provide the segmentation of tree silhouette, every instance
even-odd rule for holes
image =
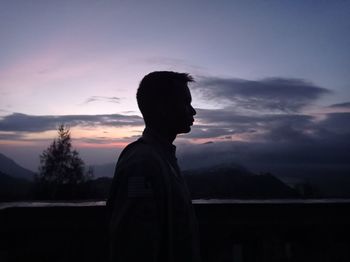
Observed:
[[[40,160],[39,173],[36,177],[36,180],[39,186],[39,195],[42,197],[54,199],[59,198],[74,198],[78,193],[78,185],[91,178],[90,171],[86,176],[84,173],[84,163],[77,151],[72,149],[72,146],[70,134],[70,129],[62,124],[58,127],[58,138],[54,140],[50,146],[40,155]]]

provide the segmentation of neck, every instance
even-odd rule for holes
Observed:
[[[145,127],[154,131],[163,139],[171,144],[173,144],[173,143],[176,138],[177,134],[171,132],[163,127],[164,128],[151,127],[147,127],[147,126]]]

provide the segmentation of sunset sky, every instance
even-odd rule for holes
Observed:
[[[197,82],[191,85],[193,105],[198,112],[192,133],[180,136],[177,143],[180,161],[187,167],[194,167],[183,159],[194,159],[191,164],[214,158],[240,163],[256,170],[270,170],[270,166],[301,167],[316,165],[349,171],[350,126],[350,1],[268,1],[163,1],[80,1],[2,0],[0,7],[0,151],[26,168],[36,171],[39,163],[39,155],[57,135],[55,130],[60,123],[70,125],[73,143],[86,163],[91,165],[115,162],[121,148],[141,134],[144,124],[137,107],[135,96],[138,84],[144,75],[154,70],[168,70],[191,73]]]

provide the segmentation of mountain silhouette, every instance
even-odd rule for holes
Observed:
[[[15,161],[1,153],[0,154],[0,172],[1,172],[12,177],[25,179],[28,180],[33,180],[35,173],[25,168],[24,168],[15,162]]]
[[[32,184],[33,183],[25,179],[18,178],[12,177],[8,175],[3,173],[0,170],[0,201],[27,200],[25,199],[31,198]]]
[[[296,191],[285,184],[273,175],[268,173],[257,175],[251,172],[242,166],[231,163],[201,169],[184,171],[184,174],[191,192],[192,198],[196,199],[201,198],[254,198],[258,199],[279,198],[292,198],[299,197],[299,195]]]
[[[233,163],[226,163],[207,167],[182,171],[190,189],[193,199],[204,198],[253,198],[257,199],[280,198],[296,198],[300,196],[296,191],[271,174],[265,174],[257,175],[245,168],[244,166]],[[110,174],[114,168],[114,164],[105,164],[107,165],[94,166],[95,175],[95,179],[88,181],[87,185],[90,189],[93,198],[106,198],[112,181]]]

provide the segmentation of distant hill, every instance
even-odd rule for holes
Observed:
[[[265,174],[257,175],[250,172],[248,170],[241,166],[233,164],[226,164],[202,169],[185,171],[184,174],[191,192],[193,198],[248,198],[259,199],[282,198],[295,198],[300,196],[296,191],[288,186],[271,174]]]
[[[233,163],[228,163],[219,165],[203,168],[184,171],[183,173],[191,192],[193,198],[253,198],[257,199],[280,198],[296,198],[301,196],[296,191],[271,174],[267,174],[257,175],[251,172],[244,167]],[[107,198],[112,179],[109,177],[101,177],[105,174],[113,174],[115,165],[113,164],[100,165],[99,168],[94,167],[96,179],[88,182],[88,185],[92,193],[92,197],[97,198]]]
[[[296,191],[271,174],[265,174],[257,175],[251,172],[244,167],[236,164],[230,163],[198,169],[184,171],[184,176],[189,186],[193,199],[204,198],[225,198],[260,199],[283,198],[296,198],[301,196]],[[82,199],[107,199],[112,180],[112,176],[114,171],[114,164],[99,165],[98,168],[94,167],[95,173],[95,179],[86,182],[79,186],[76,196]],[[33,184],[29,181],[12,176],[0,171],[0,201],[11,199],[22,199],[26,197],[31,198],[30,192],[33,188]],[[18,166],[11,159],[9,162]]]
[[[12,177],[8,175],[1,172],[0,173],[0,201],[26,200],[32,198],[32,182],[29,181],[24,179]]]
[[[35,173],[29,170],[24,168],[18,164],[13,160],[3,154],[0,153],[0,172],[3,172],[1,173],[6,174],[12,177],[20,178],[28,180],[32,180]]]

